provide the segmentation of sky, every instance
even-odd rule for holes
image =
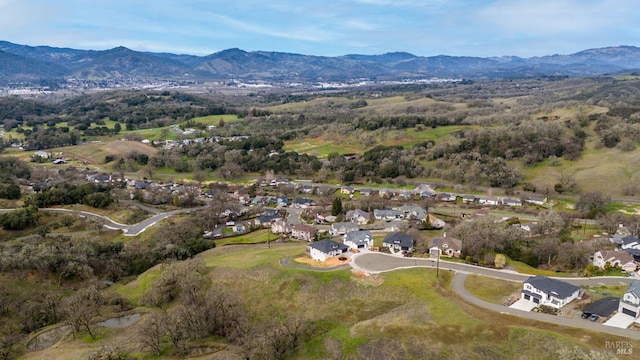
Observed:
[[[371,55],[402,51],[421,56],[447,55],[484,57],[510,55],[526,57],[574,53],[585,49],[621,45],[640,46],[640,0],[179,0],[0,0],[0,40],[33,46],[42,45],[99,50],[123,46],[139,51],[165,52],[199,55],[206,55],[231,48],[239,48],[246,51],[273,51],[324,56],[355,54]]]

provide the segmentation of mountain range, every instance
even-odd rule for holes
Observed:
[[[29,46],[0,41],[0,83],[23,82],[37,82],[72,78],[87,80],[102,80],[126,78],[144,80],[156,79],[195,80],[201,81],[238,79],[248,81],[291,82],[348,81],[359,79],[376,80],[395,80],[437,78],[465,78],[469,79],[538,76],[590,76],[628,72],[640,69],[640,48],[632,46],[621,46],[591,49],[568,55],[555,55],[526,58],[510,56],[484,58],[480,57],[448,56],[444,55],[425,57],[402,52],[396,52],[379,55],[349,55],[333,57],[315,56],[278,52],[256,51],[249,52],[238,49],[229,49],[205,56],[184,55],[165,53],[139,52],[123,47],[100,51],[42,46]]]

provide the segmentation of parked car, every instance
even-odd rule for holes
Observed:
[[[584,313],[581,315],[582,319],[586,319],[590,317],[592,315],[588,313]]]
[[[595,314],[594,314],[590,316],[589,319],[590,321],[594,322],[598,320],[599,318],[599,316]]]

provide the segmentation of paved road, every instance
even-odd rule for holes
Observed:
[[[148,228],[169,217],[177,214],[200,210],[206,208],[206,206],[175,210],[157,214],[139,223],[130,225],[119,223],[105,216],[85,211],[79,211],[67,209],[53,208],[41,208],[40,211],[45,211],[68,214],[76,214],[83,217],[100,220],[104,222],[104,227],[114,230],[122,230],[124,236],[137,236]],[[15,209],[0,209],[0,213],[6,213]]]
[[[287,210],[287,220],[290,225],[302,224],[301,223],[300,217],[304,210],[304,209],[300,208],[290,207]]]
[[[575,319],[538,313],[528,312],[512,309],[502,305],[490,303],[479,299],[466,290],[464,284],[467,274],[475,274],[492,277],[515,282],[522,282],[531,276],[508,270],[500,270],[480,267],[461,263],[442,261],[437,262],[433,259],[405,258],[388,254],[376,253],[361,253],[353,256],[350,264],[354,269],[374,273],[379,273],[398,269],[419,267],[434,268],[438,266],[441,271],[455,271],[452,286],[453,290],[465,300],[470,303],[489,310],[553,324],[587,329],[594,331],[603,332],[623,337],[640,340],[640,332],[606,326],[579,318]],[[625,277],[568,278],[557,278],[579,286],[586,285],[593,286],[629,284],[632,279]]]

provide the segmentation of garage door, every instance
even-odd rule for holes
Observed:
[[[530,300],[530,295],[526,294],[524,296],[525,301],[526,300]]]
[[[623,308],[622,312],[625,314],[632,316],[635,318],[637,314],[633,311],[625,308]]]
[[[360,245],[359,243],[358,248],[365,248],[365,245],[361,244]]]
[[[540,303],[540,299],[536,298],[533,299],[534,303],[539,304]]]

